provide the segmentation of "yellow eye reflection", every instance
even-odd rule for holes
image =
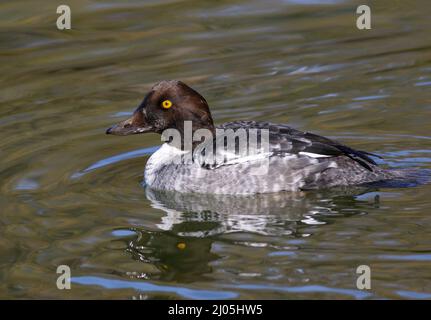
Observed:
[[[186,244],[182,242],[181,242],[177,244],[177,248],[181,250],[187,249],[186,248]]]
[[[172,106],[172,102],[169,100],[164,100],[162,103],[162,107],[166,109],[168,109]]]

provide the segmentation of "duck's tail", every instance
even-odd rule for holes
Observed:
[[[384,171],[389,174],[390,178],[384,180],[373,182],[367,185],[378,187],[400,188],[407,187],[414,187],[426,184],[431,183],[431,169],[410,168],[408,169],[388,169]]]

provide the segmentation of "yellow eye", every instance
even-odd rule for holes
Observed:
[[[162,103],[162,107],[166,109],[168,109],[172,106],[172,102],[169,100],[164,100]]]

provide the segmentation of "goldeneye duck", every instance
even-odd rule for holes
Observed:
[[[223,194],[246,194],[267,193],[283,191],[294,191],[342,186],[349,186],[403,178],[406,173],[402,170],[391,170],[380,168],[371,157],[376,155],[360,150],[356,150],[329,138],[294,129],[284,124],[276,124],[268,122],[246,121],[234,121],[215,126],[206,100],[199,93],[180,81],[171,80],[156,83],[130,118],[115,125],[107,130],[106,134],[125,135],[154,132],[161,134],[168,129],[175,129],[183,139],[181,144],[173,146],[169,143],[165,143],[148,160],[145,168],[144,179],[146,185],[153,189],[186,192]],[[218,158],[214,157],[215,161],[196,161],[205,149],[202,145],[207,146],[215,144],[219,140],[218,131],[229,130],[234,131],[242,129],[250,137],[252,132],[261,130],[267,134],[267,149],[252,156],[239,153],[237,144],[234,156]],[[188,123],[192,134],[200,132],[204,129],[213,135],[210,140],[200,146],[195,141],[189,149],[185,147],[184,139]],[[190,154],[193,161],[180,161]],[[259,137],[263,140],[263,133]],[[214,154],[220,153],[217,149]],[[265,167],[264,173],[260,172]]]

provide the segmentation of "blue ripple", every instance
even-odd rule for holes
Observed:
[[[81,171],[76,172],[71,175],[71,179],[75,179],[79,178],[87,173],[108,165],[125,160],[131,159],[143,156],[147,156],[152,154],[160,148],[160,146],[154,146],[147,148],[139,149],[128,152],[123,153],[110,157],[100,160],[91,165],[85,169]]]
[[[157,292],[174,293],[189,299],[232,299],[238,297],[238,293],[227,291],[218,291],[206,290],[192,289],[181,287],[157,285],[147,282],[143,282],[124,280],[110,279],[93,276],[83,276],[81,277],[74,277],[71,279],[73,283],[84,285],[94,285],[103,287],[109,289],[133,289],[145,292]]]
[[[245,284],[243,285],[235,285],[234,287],[238,289],[257,290],[269,290],[285,292],[292,293],[333,293],[352,296],[357,299],[363,299],[368,298],[373,295],[365,291],[330,287],[318,285],[312,285],[292,287],[282,286],[263,285],[249,284]],[[231,287],[229,284],[224,287]]]
[[[416,299],[431,299],[431,293],[424,293],[412,291],[398,290],[400,291],[396,291],[397,294],[405,298]]]
[[[377,256],[381,259],[388,260],[413,261],[431,261],[431,254],[412,254],[408,255],[381,255]]]

